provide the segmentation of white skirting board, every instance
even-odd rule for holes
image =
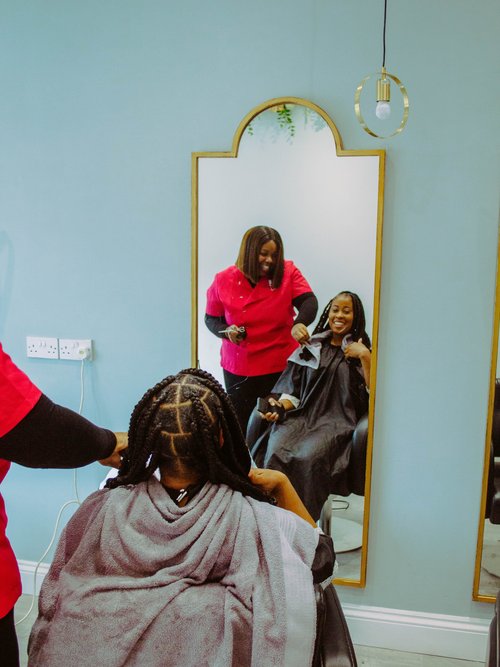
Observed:
[[[353,643],[359,645],[474,661],[484,663],[488,638],[489,621],[484,619],[364,606],[347,603],[342,605]]]
[[[342,605],[353,642],[360,645],[482,662],[485,660],[489,624],[489,620],[481,619],[365,606],[346,603]],[[36,562],[20,560],[18,562],[22,577],[23,593],[32,594]],[[38,568],[36,579],[36,591],[38,595],[44,577],[50,566],[46,563],[41,563]]]
[[[50,564],[46,563],[40,563],[37,569],[37,563],[33,561],[22,560],[18,560],[18,565],[20,570],[22,583],[23,594],[32,595],[35,581],[35,569],[36,571],[36,593],[38,596],[41,585],[45,576],[48,571]]]

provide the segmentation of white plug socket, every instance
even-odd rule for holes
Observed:
[[[75,360],[80,361],[85,360],[90,361],[92,358],[92,339],[59,339],[59,359]]]
[[[54,359],[59,359],[58,348],[58,339],[51,337],[40,337],[26,336],[26,349],[28,357]]]

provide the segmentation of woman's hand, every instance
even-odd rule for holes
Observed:
[[[121,455],[120,453],[128,447],[128,434],[125,432],[115,432],[116,441],[117,441],[115,448],[111,455],[105,459],[99,460],[102,465],[119,469],[121,465]]]
[[[227,330],[226,334],[229,340],[234,344],[235,344],[239,345],[242,339],[241,333],[237,325],[233,324],[227,328]]]
[[[294,408],[294,406],[291,401],[285,399],[281,401],[275,399],[271,397],[268,399],[271,406],[276,406],[284,409],[285,412]],[[279,412],[267,412],[265,413],[260,413],[262,418],[269,422],[278,422],[281,416]]]
[[[262,418],[269,422],[278,422],[280,415],[278,412],[267,412],[265,413],[261,413]],[[269,398],[269,404],[272,406],[283,407],[281,402],[273,398]]]
[[[291,328],[291,333],[294,339],[301,344],[305,343],[309,340],[310,336],[309,332],[306,326],[302,323],[297,323]]]
[[[289,481],[285,474],[279,471],[268,469],[252,468],[250,471],[248,476],[251,483],[256,486],[269,495],[274,496],[279,488],[289,482]]]
[[[353,358],[362,359],[362,357],[371,357],[370,351],[363,343],[361,337],[357,342],[353,342],[348,345],[345,349],[344,354],[346,358]]]
[[[347,346],[344,353],[346,359],[352,358],[356,358],[360,360],[366,387],[370,387],[371,356],[371,352],[363,343],[361,337],[357,342],[354,342]]]
[[[287,476],[283,473],[276,470],[255,468],[250,470],[248,477],[251,483],[256,486],[269,495],[275,498],[277,506],[292,512],[306,521],[312,526],[317,527],[315,522],[305,507]]]

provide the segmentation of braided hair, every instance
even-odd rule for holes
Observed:
[[[333,301],[338,297],[342,295],[349,296],[351,299],[353,307],[353,323],[350,333],[356,342],[360,337],[364,345],[371,350],[371,344],[370,339],[365,330],[366,324],[364,309],[361,301],[358,295],[349,291],[341,291],[329,301],[322,313],[318,322],[313,332],[313,335],[325,332],[329,329],[329,314]]]
[[[125,452],[117,477],[109,479],[106,484],[108,488],[137,483],[149,479],[161,463],[173,474],[189,471],[198,473],[201,478],[216,484],[223,483],[245,495],[270,502],[269,496],[250,483],[248,476],[251,460],[244,436],[231,402],[221,385],[206,371],[191,368],[180,371],[177,375],[167,377],[147,391],[135,407],[131,416],[128,437],[128,448]]]

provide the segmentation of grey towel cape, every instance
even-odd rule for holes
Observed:
[[[315,637],[316,612],[311,571],[318,535],[311,526],[291,513],[244,496],[223,485],[208,484],[184,507],[178,507],[154,477],[139,485],[99,491],[89,497],[71,519],[63,533],[40,594],[38,618],[33,627],[29,645],[29,667],[93,666],[170,667],[261,667],[266,666],[305,667],[311,664]]]

